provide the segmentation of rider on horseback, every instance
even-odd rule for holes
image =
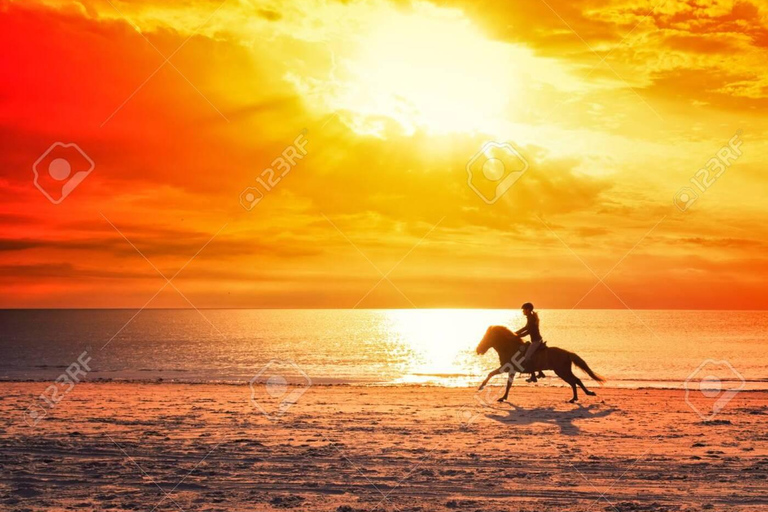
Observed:
[[[539,327],[539,319],[538,315],[534,310],[533,303],[527,302],[520,307],[527,319],[526,325],[522,328],[516,331],[516,334],[521,337],[527,335],[531,337],[531,342],[525,354],[522,367],[526,368],[532,357],[539,348],[543,341]],[[537,375],[532,370],[530,378],[526,382],[537,382]],[[544,378],[545,376],[542,371],[538,371],[538,378]]]

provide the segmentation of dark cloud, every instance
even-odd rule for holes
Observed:
[[[276,11],[268,9],[260,9],[256,12],[259,16],[269,21],[277,21],[282,19],[282,14]]]
[[[309,240],[282,235],[265,238],[264,233],[254,233],[252,237],[242,231],[237,239],[229,238],[225,235],[217,237],[205,249],[206,258],[217,260],[237,259],[246,256],[261,257],[265,256],[286,257],[305,257],[319,254],[321,250],[311,244]],[[65,251],[79,251],[90,252],[96,255],[110,254],[114,256],[135,258],[140,256],[137,250],[118,233],[97,238],[56,240],[26,238],[0,239],[0,252],[4,253],[37,250],[51,250],[44,254],[53,255],[60,254]],[[190,258],[211,239],[211,234],[177,231],[173,232],[172,237],[151,238],[135,233],[126,236],[140,252],[150,259],[167,257]]]
[[[709,238],[699,237],[688,237],[671,241],[672,243],[689,244],[704,247],[712,248],[735,249],[741,249],[751,251],[757,248],[766,246],[763,241],[754,239],[736,238],[721,238],[713,237]]]

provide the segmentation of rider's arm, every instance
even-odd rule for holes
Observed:
[[[526,325],[522,328],[516,331],[515,333],[519,336],[524,336],[529,334],[529,330],[531,325],[531,321],[532,320],[528,319]]]

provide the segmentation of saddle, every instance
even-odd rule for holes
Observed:
[[[522,361],[522,360],[531,344],[529,341],[522,343],[518,351],[518,361]],[[542,340],[535,353],[531,354],[531,358],[542,351],[547,349],[547,342],[544,340]],[[534,371],[526,368],[521,373],[533,373]],[[533,363],[532,359],[530,362]]]
[[[521,345],[518,351],[519,352],[523,354],[528,350],[528,347],[530,347],[531,343],[530,341],[527,341],[522,344]],[[544,350],[547,348],[547,342],[543,340],[542,341],[540,345],[537,350],[537,352]]]

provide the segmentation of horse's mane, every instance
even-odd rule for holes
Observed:
[[[518,343],[522,342],[521,338],[507,327],[502,325],[496,325],[489,327],[489,331],[493,333],[494,337],[509,343],[517,342]]]

